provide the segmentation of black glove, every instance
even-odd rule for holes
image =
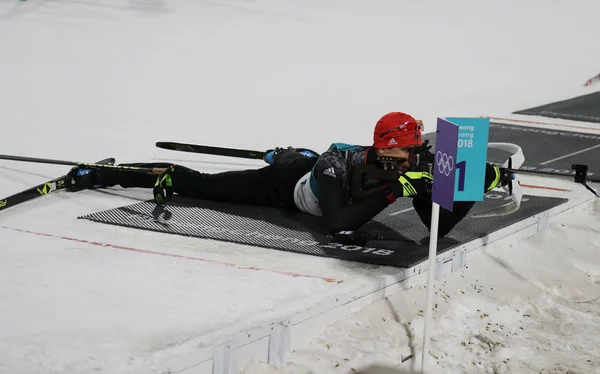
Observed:
[[[514,173],[505,168],[494,165],[489,163],[486,165],[485,186],[485,191],[489,191],[495,188],[499,187],[503,187],[507,185],[511,181],[515,178]]]
[[[157,205],[161,206],[165,205],[167,201],[171,200],[173,196],[173,187],[172,180],[170,174],[174,169],[173,165],[163,174],[158,175],[153,191],[154,200]]]

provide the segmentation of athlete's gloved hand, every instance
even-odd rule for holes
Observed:
[[[157,176],[157,180],[153,189],[154,200],[157,205],[161,206],[165,205],[167,201],[171,200],[173,195],[173,185],[170,173],[174,170],[174,166],[172,166],[163,174]]]
[[[511,181],[515,178],[515,174],[505,168],[489,163],[486,165],[485,186],[485,190],[488,191],[498,187],[503,187],[507,185]]]
[[[433,182],[433,177],[429,172],[414,171],[410,172],[407,172],[400,175],[397,181],[392,181],[382,188],[382,192],[387,199],[391,201],[400,197],[406,197],[430,199],[431,198]]]

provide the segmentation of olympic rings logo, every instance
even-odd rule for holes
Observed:
[[[447,176],[449,176],[452,171],[454,168],[454,161],[453,157],[449,156],[445,153],[438,151],[436,154],[436,161],[438,168],[439,172]]]

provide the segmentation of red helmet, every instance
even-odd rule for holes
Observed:
[[[423,126],[422,122],[405,113],[399,112],[391,112],[380,118],[375,127],[374,134],[374,140],[373,147],[378,148],[410,147],[422,145],[422,134]]]

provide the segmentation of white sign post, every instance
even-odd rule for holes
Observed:
[[[431,218],[429,252],[428,261],[427,306],[425,309],[425,315],[423,339],[422,366],[421,371],[425,371],[429,356],[429,329],[432,323],[432,314],[434,294],[434,282],[437,252],[437,248],[439,227],[439,219],[440,205],[452,212],[454,203],[455,187],[456,165],[458,142],[458,126],[444,119],[438,118],[437,126],[435,155],[433,169],[432,211]]]
[[[432,323],[432,308],[434,296],[434,281],[436,261],[438,228],[439,222],[439,215],[440,205],[434,202],[432,208],[430,240],[429,251],[429,261],[427,291],[427,306],[425,310],[425,318],[423,338],[422,366],[421,371],[425,372],[429,354],[429,327]]]

